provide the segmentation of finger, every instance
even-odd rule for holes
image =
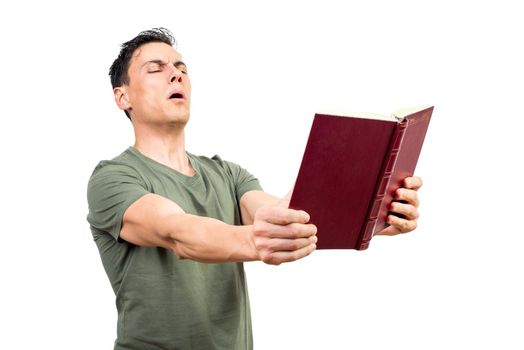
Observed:
[[[393,215],[389,215],[387,219],[388,224],[392,225],[393,226],[401,233],[406,233],[412,231],[416,228],[417,224],[415,220],[408,220],[400,218],[397,217]]]
[[[286,239],[305,238],[316,235],[317,229],[315,225],[311,224],[302,224],[294,223],[286,225],[277,225],[265,222],[257,222],[254,226],[254,231],[256,236],[271,238],[282,238]]]
[[[285,262],[289,262],[298,260],[307,256],[313,252],[316,248],[316,244],[311,244],[298,250],[287,252],[275,252],[262,256],[262,260],[266,263],[276,265],[278,265]]]
[[[391,203],[390,207],[390,211],[394,213],[403,215],[406,219],[410,220],[414,220],[418,219],[419,215],[419,214],[416,207],[412,205],[394,201],[394,202]]]
[[[403,188],[399,188],[395,193],[395,198],[398,200],[407,202],[407,203],[412,205],[416,208],[418,208],[419,204],[419,200],[417,192],[415,190]]]
[[[381,231],[375,234],[377,235],[381,235],[392,236],[397,235],[401,233],[395,226],[391,226],[391,225]]]
[[[417,176],[412,176],[414,177],[408,177],[404,179],[403,183],[405,188],[416,190],[418,190],[421,186],[422,188],[423,183],[421,178]]]
[[[259,213],[259,218],[270,223],[281,225],[286,225],[292,223],[307,223],[310,219],[309,215],[304,211],[284,208],[284,207],[273,206],[271,207],[267,207]]]
[[[267,251],[272,253],[281,252],[291,252],[296,251],[308,246],[317,242],[317,236],[313,236],[309,238],[289,239],[267,239],[256,242],[257,248],[261,251]]]

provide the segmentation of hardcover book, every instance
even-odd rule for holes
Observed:
[[[290,202],[290,208],[304,210],[310,214],[310,222],[316,225],[318,229],[317,249],[351,249],[362,250],[367,249],[374,234],[387,227],[386,219],[396,190],[401,186],[404,179],[413,175],[420,153],[433,110],[432,106],[402,109],[389,116],[366,113],[345,114],[333,112],[317,113],[314,119]]]

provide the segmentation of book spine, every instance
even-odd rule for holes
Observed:
[[[370,203],[364,224],[361,230],[361,240],[357,246],[357,250],[363,250],[367,249],[375,231],[381,206],[393,172],[402,140],[408,124],[406,119],[402,122],[397,124],[393,132],[390,144],[386,153],[379,179],[375,188],[375,192]]]

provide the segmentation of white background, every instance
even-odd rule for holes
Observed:
[[[259,2],[108,1],[102,7],[88,2],[22,1],[2,6],[0,17],[0,76],[1,228],[0,349],[110,349],[117,333],[115,300],[86,221],[86,183],[98,160],[112,158],[133,143],[132,125],[114,104],[107,71],[122,43],[146,28],[165,26],[174,31],[193,83],[192,114],[187,131],[187,150],[210,156],[217,153],[255,173],[269,193],[284,195],[295,180],[314,112],[323,107],[383,113],[411,105],[435,104],[435,111],[416,172],[426,182],[422,190],[419,229],[409,235],[375,238],[367,251],[318,251],[300,262],[274,267],[256,263],[246,263],[253,316],[256,349],[524,349],[524,323],[522,177],[524,76],[522,44],[523,20],[516,1],[419,1],[291,2],[266,0]]]

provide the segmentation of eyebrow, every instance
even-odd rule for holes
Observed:
[[[163,66],[167,65],[169,63],[159,59],[154,59],[152,60],[147,61],[141,66],[140,70],[141,69],[147,65],[153,63],[153,64],[157,64]],[[176,61],[173,65],[177,68],[181,66],[183,66],[186,68],[187,68],[186,64],[182,61]]]

